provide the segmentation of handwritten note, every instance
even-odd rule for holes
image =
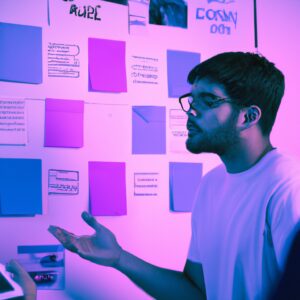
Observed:
[[[55,77],[76,78],[80,78],[80,62],[79,57],[80,49],[78,45],[73,44],[73,45],[69,44],[55,43],[50,42],[48,45],[48,77]]]
[[[26,106],[26,103],[24,99],[0,99],[0,144],[13,145],[25,145],[28,139],[27,134]]]
[[[156,85],[159,83],[159,79],[160,79],[158,74],[159,70],[159,59],[155,57],[152,57],[140,55],[132,55],[131,60],[131,70],[130,75],[133,84],[139,84]]]
[[[158,194],[158,179],[159,173],[151,172],[135,172],[134,175],[134,196],[157,196]]]
[[[185,143],[188,136],[188,134],[186,126],[187,120],[187,116],[185,112],[184,112],[180,109],[170,109],[169,112],[169,133],[170,149],[169,147],[170,152],[175,153],[183,153],[187,154],[188,152],[186,149],[186,143]]]
[[[51,195],[55,194],[68,195],[77,195],[79,192],[79,171],[59,170],[53,169],[49,169],[48,172],[48,194]]]

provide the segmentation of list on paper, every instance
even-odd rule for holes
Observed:
[[[5,145],[23,145],[27,144],[27,131],[26,108],[26,101],[23,99],[6,99],[0,98],[0,144]]]
[[[59,43],[54,43],[50,42],[48,45],[48,77],[55,77],[76,78],[80,78],[80,62],[79,57],[80,49],[78,45],[65,44]]]
[[[59,170],[53,169],[49,169],[48,172],[48,194],[51,195],[56,194],[71,195],[75,195],[79,194],[79,171]]]
[[[155,57],[144,56],[138,55],[132,55],[131,66],[131,72],[130,74],[132,81],[133,84],[140,84],[157,85],[159,82],[159,59]]]
[[[169,120],[170,146],[169,150],[173,153],[189,153],[187,152],[185,143],[188,136],[188,132],[186,127],[187,117],[186,113],[184,112],[180,109],[170,109],[169,114]]]
[[[151,172],[135,172],[134,175],[134,196],[157,196],[158,194],[158,179],[159,173]]]

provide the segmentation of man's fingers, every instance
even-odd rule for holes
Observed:
[[[103,227],[102,225],[98,223],[94,217],[88,213],[89,212],[84,211],[81,216],[82,216],[82,219],[90,226],[95,230],[98,231],[102,229]]]
[[[73,252],[77,252],[78,251],[77,246],[77,237],[73,234],[61,228],[54,226],[49,226],[48,231],[56,237],[62,244],[65,248]]]

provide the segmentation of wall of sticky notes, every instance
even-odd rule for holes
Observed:
[[[172,8],[181,16],[177,18],[159,16],[159,8],[147,0],[130,0],[117,3],[97,0],[2,0],[0,4],[0,237],[0,263],[22,256],[26,266],[30,265],[23,252],[32,253],[46,265],[48,257],[53,252],[64,259],[50,272],[58,272],[60,280],[59,284],[38,289],[38,299],[151,299],[120,273],[112,269],[92,264],[69,252],[64,252],[47,230],[50,224],[57,225],[77,234],[89,234],[93,232],[80,218],[81,211],[88,210],[98,221],[112,230],[123,248],[152,263],[163,267],[182,270],[186,259],[190,235],[190,213],[197,188],[202,176],[219,163],[218,157],[208,154],[195,155],[188,153],[184,146],[186,135],[186,116],[180,109],[177,98],[190,90],[186,78],[191,67],[213,55],[225,51],[255,51],[253,1],[189,0],[179,7]],[[270,13],[266,6],[273,4],[270,0],[258,7],[258,30],[266,40],[275,20],[270,17],[266,22],[264,16]],[[289,62],[284,60],[270,41],[265,45],[262,40],[261,51],[288,70]],[[287,143],[277,135],[284,124],[274,129],[278,145],[290,145],[290,149],[297,149],[298,145]],[[288,10],[278,6],[273,13],[296,10],[292,6]],[[286,104],[283,116],[289,110]],[[298,127],[292,126],[295,133]]]

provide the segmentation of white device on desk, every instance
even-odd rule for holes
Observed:
[[[9,272],[7,272],[4,265],[0,263],[0,300],[23,296],[23,292],[21,287],[12,279]]]

